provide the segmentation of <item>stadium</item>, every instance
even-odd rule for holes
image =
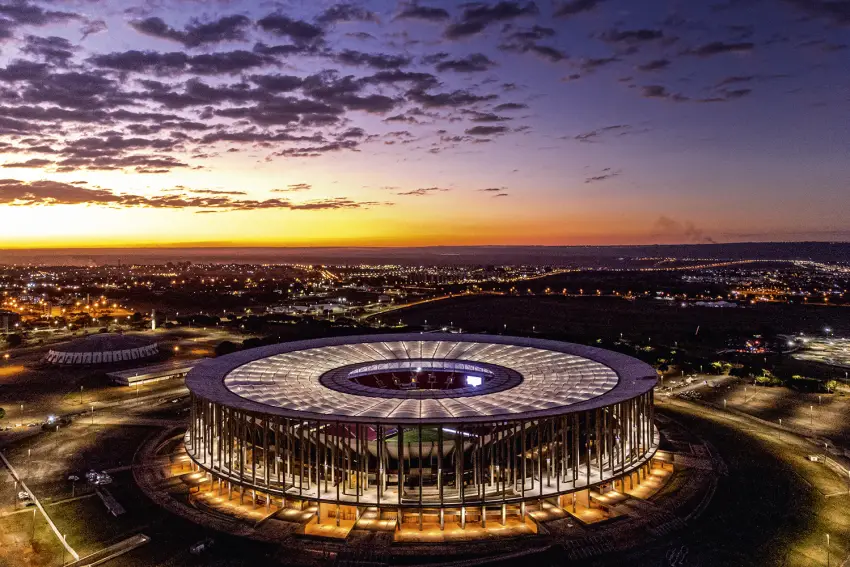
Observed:
[[[432,528],[487,528],[526,522],[527,515],[549,508],[575,511],[577,506],[590,506],[590,490],[630,489],[647,475],[660,438],[653,424],[653,390],[658,375],[651,366],[622,354],[586,346],[539,339],[482,335],[408,333],[333,338],[285,343],[243,351],[200,363],[185,378],[191,394],[191,419],[184,443],[193,464],[223,491],[285,508],[310,509],[316,524],[350,525],[365,518],[399,531]]]
[[[144,337],[112,333],[101,333],[78,338],[66,344],[51,348],[44,359],[49,363],[59,365],[89,365],[110,364],[148,359],[155,357],[159,352],[158,344]]]

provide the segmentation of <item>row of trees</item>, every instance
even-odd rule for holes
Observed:
[[[761,373],[754,378],[755,384],[763,386],[786,386],[798,390],[811,392],[824,391],[831,394],[837,390],[840,384],[838,380],[832,379],[833,380],[824,381],[796,374],[789,379],[783,379],[773,374],[770,370],[764,369]]]

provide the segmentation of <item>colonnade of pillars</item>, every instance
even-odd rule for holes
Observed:
[[[489,423],[432,425],[428,424],[350,423],[328,419],[319,420],[297,419],[248,412],[214,403],[192,394],[187,450],[195,462],[218,478],[243,489],[254,489],[273,495],[334,504],[374,506],[390,509],[507,505],[564,494],[621,476],[645,461],[657,443],[653,426],[653,392],[604,407],[539,419],[497,420]]]

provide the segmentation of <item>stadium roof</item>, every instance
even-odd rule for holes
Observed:
[[[635,397],[650,390],[656,383],[657,375],[652,367],[631,357],[602,349],[554,341],[503,336],[407,333],[345,337],[284,343],[240,352],[200,363],[187,377],[187,385],[194,393],[208,400],[242,410],[293,418],[396,424],[492,422],[503,419],[528,419],[602,407]],[[356,385],[344,388],[345,381],[328,381],[326,376],[349,373],[378,362],[416,362],[426,368],[429,361],[463,361],[477,364],[494,373],[495,378],[474,391],[431,390],[387,391]]]

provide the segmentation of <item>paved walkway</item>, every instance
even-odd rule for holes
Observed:
[[[13,478],[19,483],[21,487],[29,496],[63,546],[75,559],[79,559],[79,554],[69,545],[65,536],[59,532],[58,528],[53,522],[40,502],[35,495],[20,478],[11,463],[9,462],[4,454],[0,451],[0,458],[6,466]]]

